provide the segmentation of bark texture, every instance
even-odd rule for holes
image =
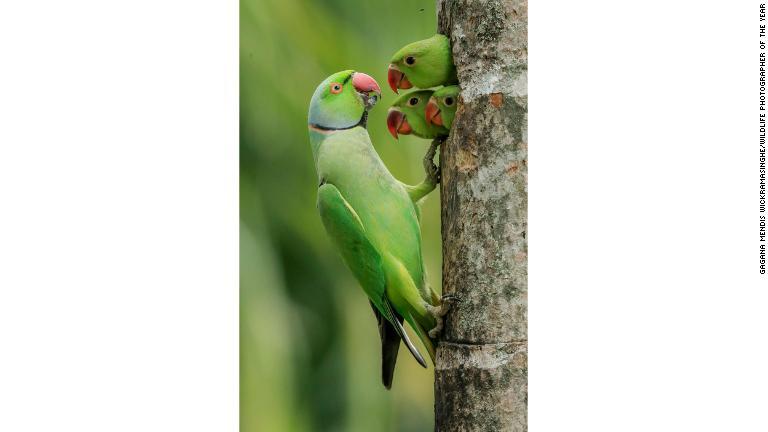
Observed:
[[[435,400],[436,431],[527,431],[527,0],[437,0],[439,32],[450,38],[461,89],[459,104],[450,137],[441,147],[442,183],[443,292],[459,296],[447,317],[436,359]]]

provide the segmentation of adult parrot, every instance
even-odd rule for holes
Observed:
[[[433,125],[450,129],[455,115],[460,90],[458,86],[446,86],[435,91],[432,95],[426,107],[425,112],[427,123]]]
[[[443,301],[427,283],[422,259],[418,201],[434,189],[437,182],[437,169],[431,159],[425,158],[426,179],[417,186],[408,186],[395,179],[381,160],[372,145],[366,128],[367,114],[380,97],[380,87],[374,79],[363,73],[347,70],[333,74],[318,86],[311,99],[308,116],[309,136],[319,181],[317,207],[325,229],[369,299],[378,322],[382,348],[382,382],[388,390],[391,386],[399,345],[402,340],[416,360],[425,368],[427,363],[409,338],[403,326],[403,320],[414,329],[434,362],[434,340],[429,336],[442,328]]]
[[[393,91],[397,93],[399,89],[408,89],[414,86],[423,89],[436,86],[454,84],[458,83],[456,71],[452,58],[450,42],[446,36],[437,34],[429,38],[408,44],[394,54],[389,65],[388,76],[388,82]]]
[[[421,138],[432,139],[448,135],[448,130],[441,126],[427,122],[426,113],[426,107],[433,93],[433,90],[419,90],[402,95],[394,101],[388,112],[387,121],[387,127],[392,136],[397,139],[399,134],[405,135],[412,134]]]

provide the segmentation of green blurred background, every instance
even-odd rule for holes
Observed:
[[[382,87],[383,98],[370,114],[368,128],[375,147],[395,177],[412,185],[424,179],[421,161],[429,141],[403,136],[398,142],[388,134],[385,122],[386,110],[395,97],[386,82],[387,61],[395,51],[407,43],[433,35],[436,28],[435,0],[370,2],[346,0],[240,0],[240,113],[241,295],[240,324],[241,431],[424,431],[433,429],[433,369],[423,370],[402,347],[391,392],[384,389],[380,380],[380,347],[375,319],[366,298],[324,232],[315,207],[317,181],[307,135],[306,116],[309,100],[316,86],[330,74],[351,68],[372,75]],[[441,263],[438,193],[431,194],[423,207],[422,222],[425,261],[432,286],[439,288]]]

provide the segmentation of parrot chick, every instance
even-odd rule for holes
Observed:
[[[458,97],[460,90],[458,86],[446,86],[435,91],[432,95],[426,107],[425,112],[427,123],[450,130],[457,109]]]
[[[458,84],[456,69],[453,63],[450,42],[448,38],[440,33],[429,38],[409,44],[397,51],[392,58],[388,73],[388,83],[394,92],[398,94],[398,89],[408,89],[415,86],[423,89],[443,85]]]
[[[426,139],[432,139],[447,136],[449,131],[445,127],[428,122],[426,116],[426,108],[430,98],[433,94],[433,90],[419,90],[401,96],[394,101],[388,112],[387,121],[387,126],[389,131],[396,140],[399,134],[405,135],[412,134],[418,137]]]
[[[382,350],[382,382],[387,389],[391,387],[399,346],[402,341],[419,364],[426,368],[426,362],[405,331],[402,323],[407,322],[419,338],[434,362],[436,340],[428,332],[440,326],[443,311],[441,299],[428,283],[423,261],[418,202],[435,188],[437,182],[434,174],[415,186],[406,185],[395,179],[381,160],[373,146],[366,128],[367,112],[380,97],[380,88],[373,78],[363,73],[347,70],[331,75],[317,87],[310,103],[308,119],[309,134],[318,180],[317,206],[324,228],[369,300],[378,323]],[[424,121],[423,111],[420,119]]]

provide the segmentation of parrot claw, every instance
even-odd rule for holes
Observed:
[[[442,295],[441,300],[443,302],[448,302],[449,304],[455,302],[459,300],[459,296],[455,294],[446,294]]]
[[[429,337],[433,339],[437,339],[437,338],[442,331],[443,327],[443,319],[441,318],[437,318],[437,323],[435,327],[428,332]]]
[[[448,312],[450,310],[453,303],[458,300],[458,296],[451,294],[446,294],[442,296],[440,306],[428,306],[427,309],[431,315],[436,319],[436,326],[428,332],[429,338],[436,339],[442,331],[444,326],[444,317]]]
[[[441,144],[443,140],[434,139],[431,144],[423,160],[424,169],[427,175],[427,178],[431,183],[436,184],[440,183],[441,177],[440,168],[435,164],[433,160],[437,150],[437,146]]]

